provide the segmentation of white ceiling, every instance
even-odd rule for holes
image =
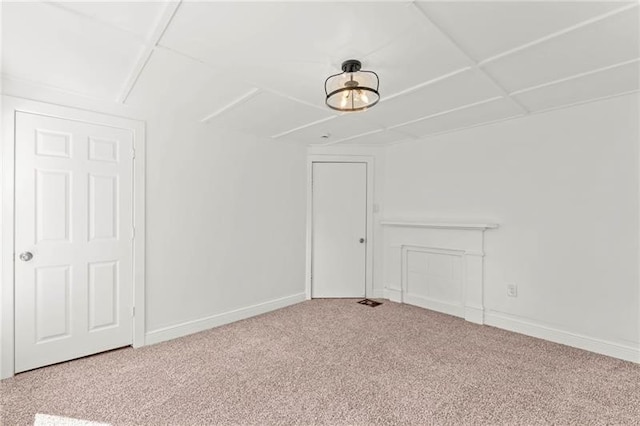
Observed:
[[[207,125],[220,126],[268,138],[311,144],[387,144],[418,138],[639,90],[639,4],[634,1],[430,2],[392,1],[384,2],[169,2],[40,2],[2,3],[3,76],[99,99],[150,109],[161,109]],[[380,74],[381,103],[366,112],[339,115],[325,106],[323,82],[328,75],[338,72],[343,59],[359,58],[365,67]]]

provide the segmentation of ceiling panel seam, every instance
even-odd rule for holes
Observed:
[[[76,97],[80,97],[84,98],[88,100],[98,101],[102,103],[107,102],[112,103],[113,100],[90,95],[83,92],[79,92],[65,88],[60,87],[35,81],[9,74],[2,72],[4,73],[0,73],[0,78],[4,80],[11,80],[21,84],[25,84],[39,88],[47,90],[51,90],[70,95]],[[0,93],[5,94],[4,89],[0,88]]]
[[[636,93],[640,93],[640,89],[633,90],[586,100],[577,102],[548,108],[531,112],[528,114],[520,114],[489,121],[478,123],[468,126],[454,128],[440,132],[425,135],[415,140],[421,140],[469,129],[503,122],[527,116],[532,116],[553,111],[560,110],[582,105],[628,95]],[[388,146],[401,144],[415,141],[406,139],[398,141],[385,144]]]
[[[637,7],[639,3],[632,3],[605,13],[580,22],[574,25],[552,33],[545,36],[495,55],[478,62],[478,66],[483,67],[484,65],[505,57],[527,49],[542,43],[549,41],[587,26],[601,21]]]
[[[137,60],[135,65],[124,84],[118,97],[117,102],[124,104],[135,86],[145,67],[148,63],[154,51],[171,22],[181,4],[181,0],[178,0],[167,3],[164,9],[152,35]]]
[[[512,95],[516,95],[533,91],[557,84],[563,83],[584,77],[591,75],[596,74],[618,68],[640,61],[640,58],[634,58],[634,59],[599,68],[558,79],[522,89],[517,90],[509,93]]]
[[[406,95],[430,85],[437,83],[472,69],[472,66],[467,66],[448,73],[411,87],[387,96],[381,98],[379,103],[390,100],[403,95]]]
[[[462,110],[492,102],[500,99],[504,99],[504,96],[496,96],[484,100],[464,105],[436,113],[416,119],[388,127],[387,129],[390,130],[397,129],[404,126],[427,120]]]
[[[240,79],[236,80],[258,88],[261,90],[298,103],[321,110],[326,111],[324,107],[310,102],[304,101],[271,88],[246,79]],[[216,73],[220,73],[220,70],[213,65],[206,61],[192,56],[185,53],[163,45],[158,44],[155,49],[164,50],[173,53],[202,64]],[[234,100],[230,104],[217,110],[218,111],[227,109],[236,105]],[[217,113],[213,113],[209,115],[213,117]],[[287,131],[282,133],[284,134],[291,131]],[[292,129],[293,131],[298,129]]]
[[[214,118],[238,106],[243,104],[258,95],[262,90],[258,88],[253,88],[247,92],[221,108],[210,114],[200,120],[201,123],[207,123]]]
[[[535,112],[527,114],[516,114],[511,116],[483,122],[461,127],[458,127],[430,134],[425,135],[415,140],[422,140],[430,138],[473,128],[485,126],[528,116],[538,114]],[[393,145],[397,145],[414,141],[414,140],[405,139],[387,144],[388,146]]]
[[[289,130],[279,133],[275,135],[271,136],[271,138],[276,139],[294,132],[310,127],[314,125],[323,123],[324,122],[332,120],[338,117],[338,115],[334,115],[325,118],[308,123]]]
[[[94,16],[86,14],[74,9],[67,7],[62,2],[45,1],[41,3],[58,8],[68,13],[81,17],[81,18],[89,20],[94,23],[97,23],[105,27],[125,33],[135,39],[142,44],[146,44],[147,40],[142,36],[127,29],[114,24],[110,22],[104,21]]]
[[[632,94],[636,93],[640,93],[640,89],[633,89],[633,90],[612,94],[584,100],[567,104],[555,106],[547,108],[541,109],[531,113],[532,114],[539,114],[573,107],[594,102],[606,100],[618,97]]]
[[[517,108],[526,114],[530,112],[524,105],[514,98],[510,96],[508,90],[498,82],[494,76],[493,76],[486,70],[480,66],[478,61],[450,34],[440,25],[435,22],[427,13],[426,11],[419,7],[414,3],[412,3],[414,8],[424,17],[424,19],[437,29],[459,52],[469,60],[472,68],[477,70],[483,74],[501,94],[513,104]]]
[[[379,133],[384,132],[387,130],[385,129],[376,129],[376,130],[365,132],[364,133],[353,136],[351,136],[337,140],[329,142],[323,144],[319,144],[319,146],[328,146],[337,144],[341,143],[361,137],[367,136]]]
[[[331,111],[327,111],[327,108],[323,105],[318,105],[311,102],[308,102],[286,94],[277,90],[273,89],[269,87],[262,87],[262,90],[278,96],[289,100],[294,101],[303,105],[311,107],[318,110],[323,110],[321,111],[332,113]]]

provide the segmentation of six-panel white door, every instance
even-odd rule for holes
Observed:
[[[364,297],[366,292],[366,239],[367,197],[367,163],[329,162],[313,162],[312,169],[312,274],[311,296],[317,298]]]
[[[19,372],[132,344],[133,271],[132,258],[133,218],[133,154],[133,136],[130,130],[33,114],[17,112],[16,117],[15,286],[15,371]]]

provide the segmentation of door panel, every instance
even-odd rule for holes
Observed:
[[[367,167],[366,163],[323,163],[319,162],[312,165],[313,192],[312,197],[313,210],[312,215],[312,297],[364,297],[366,286],[366,245]]]
[[[133,135],[129,130],[33,114],[18,112],[16,116],[15,285],[15,371],[18,372],[132,344],[133,271],[132,265],[133,209],[133,166],[132,153]],[[21,259],[20,254],[29,252],[34,256],[30,259]]]

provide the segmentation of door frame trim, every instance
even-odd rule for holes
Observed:
[[[15,332],[14,313],[14,287],[15,273],[14,269],[15,245],[14,233],[15,225],[14,217],[15,207],[15,120],[17,112],[22,112],[130,130],[133,135],[133,145],[135,152],[133,163],[133,224],[135,228],[133,243],[133,303],[136,311],[133,319],[132,342],[133,347],[144,347],[145,325],[145,197],[146,155],[145,122],[126,118],[3,95],[1,121],[3,125],[1,153],[2,175],[2,220],[0,228],[0,266],[1,272],[0,295],[0,379],[12,377],[15,371],[15,353],[14,336]]]
[[[375,160],[374,156],[352,155],[337,155],[309,154],[307,157],[307,180],[306,184],[307,192],[306,242],[305,287],[305,295],[307,300],[311,300],[311,290],[312,284],[311,275],[312,267],[313,215],[313,200],[312,183],[313,163],[365,163],[367,172],[366,180],[367,184],[366,192],[366,228],[365,285],[365,297],[369,298],[374,297],[373,282],[373,273],[374,267],[373,263],[374,255],[373,220],[374,188],[374,182]]]

